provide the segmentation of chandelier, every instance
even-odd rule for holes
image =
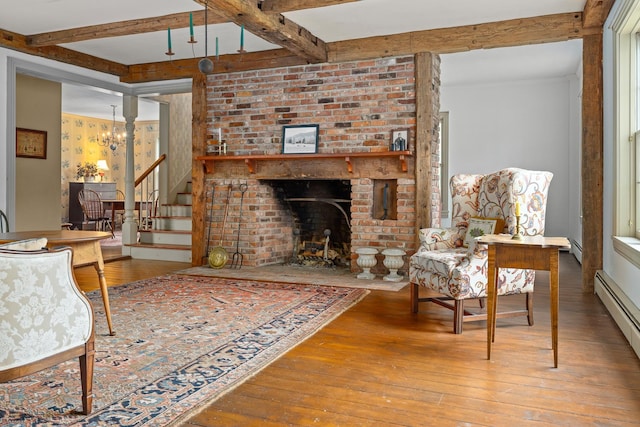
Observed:
[[[198,68],[200,72],[207,75],[213,73],[214,65],[213,61],[209,58],[208,51],[208,1],[205,0],[204,7],[204,27],[205,49],[204,57],[198,61]],[[189,14],[189,26],[190,36],[187,43],[191,44],[194,58],[196,57],[193,45],[197,42],[194,36],[193,12]],[[169,57],[169,61],[175,54],[172,48],[171,28],[167,27],[167,51],[164,53]],[[240,53],[244,53],[248,52],[244,48],[244,23],[240,27],[240,49],[236,52]],[[218,37],[215,37],[215,59],[219,61],[219,50]]]
[[[100,146],[109,147],[113,151],[117,150],[118,145],[125,142],[126,136],[126,132],[119,133],[119,132],[116,126],[115,112],[117,105],[111,105],[113,112],[113,119],[111,132],[103,133],[97,136],[96,141]]]

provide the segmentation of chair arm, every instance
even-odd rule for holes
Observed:
[[[420,230],[419,235],[421,245],[420,249],[427,250],[432,250],[453,248],[462,247],[464,236],[460,234],[458,228],[425,228]]]

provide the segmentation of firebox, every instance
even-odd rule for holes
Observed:
[[[281,180],[261,180],[262,183],[272,187],[279,203],[290,212],[294,223],[292,229],[293,250],[291,256],[291,263],[316,266],[331,266],[348,267],[350,263],[351,241],[351,184],[349,180],[293,180],[283,179]]]

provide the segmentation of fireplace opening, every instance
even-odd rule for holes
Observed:
[[[349,180],[261,180],[273,188],[281,205],[290,212],[293,219],[292,228],[293,232],[291,237],[293,250],[290,263],[316,267],[350,267],[351,231],[351,184]]]

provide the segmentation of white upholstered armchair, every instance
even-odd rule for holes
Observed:
[[[411,287],[411,305],[413,313],[418,311],[419,302],[430,301],[454,310],[454,334],[462,333],[463,322],[486,319],[486,312],[472,312],[464,308],[464,301],[468,299],[482,299],[486,296],[487,274],[487,246],[476,244],[474,238],[483,234],[516,233],[516,204],[520,212],[520,230],[523,235],[544,235],[545,213],[548,190],[553,175],[549,172],[508,168],[486,175],[455,175],[449,180],[452,197],[452,227],[447,229],[429,228],[420,230],[420,248],[410,259],[409,276]],[[533,325],[532,297],[535,275],[534,270],[500,269],[498,273],[498,295],[526,293],[526,305],[525,309],[498,313],[497,317],[527,315],[529,325]],[[421,286],[442,295],[437,297],[420,297]]]
[[[72,251],[69,247],[56,250],[20,251],[0,248],[0,383],[29,375],[75,357],[79,357],[82,394],[83,414],[91,413],[93,394],[92,390],[94,358],[94,326],[93,310],[89,301],[76,284],[72,269]]]

